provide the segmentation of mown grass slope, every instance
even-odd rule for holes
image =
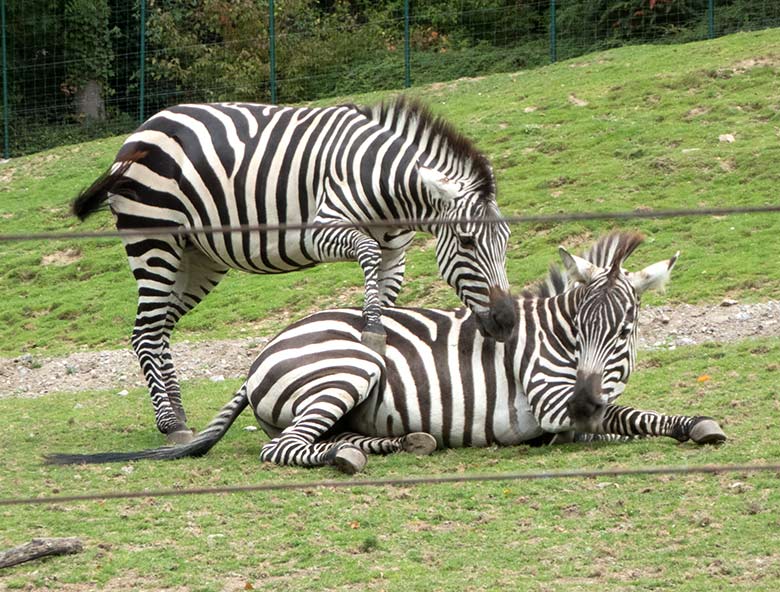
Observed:
[[[492,158],[499,183],[499,202],[505,215],[777,203],[780,120],[780,29],[678,46],[629,47],[591,55],[535,70],[411,89],[470,136]],[[0,354],[15,355],[22,351],[60,353],[77,347],[110,348],[126,346],[135,311],[135,287],[118,239],[1,243],[0,274],[4,296],[0,301]],[[766,264],[780,253],[780,215],[744,216],[622,222],[619,227],[644,230],[651,243],[635,255],[634,266],[667,257],[679,248],[683,253],[669,297],[680,302],[717,301],[726,296],[750,301],[778,296],[780,267]],[[362,276],[355,264],[335,264],[277,277],[231,273],[201,307],[183,319],[176,336],[200,339],[233,336],[240,328],[258,333],[273,330],[308,311],[336,305],[360,305]],[[102,212],[81,225],[68,214],[69,201],[111,163],[122,137],[54,150],[0,164],[0,233],[112,229],[110,215]],[[512,282],[518,288],[544,272],[560,242],[575,247],[617,225],[595,221],[591,223],[514,225],[508,265]],[[456,306],[457,298],[438,278],[430,240],[422,235],[410,257],[401,304]],[[381,99],[380,94],[342,99],[365,103]]]

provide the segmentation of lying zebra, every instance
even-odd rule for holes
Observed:
[[[246,382],[220,413],[191,443],[138,452],[50,456],[50,463],[127,461],[137,459],[169,459],[203,455],[217,442],[247,405],[251,405],[261,427],[272,439],[262,449],[260,459],[280,464],[314,466],[332,464],[349,473],[362,470],[367,454],[406,451],[427,455],[437,448],[626,439],[638,436],[668,436],[682,442],[718,443],[727,439],[717,423],[708,417],[672,416],[613,404],[624,389],[635,361],[639,300],[644,291],[664,287],[678,255],[630,274],[621,266],[643,239],[635,233],[614,233],[602,238],[581,258],[560,247],[564,270],[552,269],[549,277],[516,300],[519,322],[513,335],[505,344],[482,336],[472,312],[388,307],[383,314],[388,346],[385,359],[361,343],[362,318],[360,309],[340,309],[316,313],[290,326],[267,345],[252,365]]]

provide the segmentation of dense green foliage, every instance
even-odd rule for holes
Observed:
[[[9,45],[11,149],[16,156],[56,145],[130,130],[137,123],[141,109],[140,4],[108,0],[31,0],[9,3],[7,35]],[[268,0],[146,0],[146,41],[143,112],[146,116],[177,102],[228,100],[270,101],[271,82]],[[288,0],[275,2],[276,76],[279,102],[299,102],[337,95],[403,87],[404,83],[404,38],[403,3],[399,0]],[[549,62],[551,17],[549,0],[433,0],[411,3],[409,47],[412,81],[416,84],[511,71]],[[707,0],[568,0],[558,3],[555,20],[558,58],[565,58],[630,43],[691,41],[709,36]],[[717,0],[712,34],[780,25],[780,4],[761,0]],[[106,121],[88,121],[79,114],[78,90],[88,81],[99,81],[105,103]]]

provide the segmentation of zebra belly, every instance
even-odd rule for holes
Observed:
[[[377,388],[375,393],[348,414],[348,425],[350,430],[369,436],[397,437],[412,432],[425,432],[434,436],[440,448],[481,447],[493,445],[515,445],[537,437],[543,433],[524,396],[519,396],[513,404],[506,397],[506,392],[497,393],[495,406],[488,405],[489,398],[483,393],[470,393],[453,402],[451,391],[447,393],[437,390],[429,391],[424,398],[410,394],[409,390],[400,391],[388,381],[386,388],[381,391]],[[453,411],[457,409],[468,409],[472,411],[460,417],[453,417]],[[474,401],[472,396],[481,397],[483,401]]]

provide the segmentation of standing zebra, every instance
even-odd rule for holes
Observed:
[[[515,333],[503,344],[481,336],[471,312],[397,308],[386,310],[387,355],[383,358],[360,343],[361,316],[357,310],[333,310],[316,313],[287,328],[266,346],[251,367],[247,381],[216,418],[189,444],[139,452],[51,456],[50,462],[105,462],[141,459],[171,459],[205,454],[224,434],[244,408],[250,404],[262,428],[272,439],[262,448],[261,459],[281,464],[316,465],[335,464],[348,473],[363,469],[367,453],[411,452],[429,453],[438,447],[455,447],[627,439],[638,436],[664,436],[701,443],[719,443],[727,438],[715,421],[706,417],[671,416],[613,404],[625,387],[635,362],[639,303],[642,292],[663,287],[678,256],[630,274],[622,268],[623,262],[643,240],[635,233],[613,233],[601,239],[581,258],[560,247],[564,270],[552,270],[548,279],[516,300],[519,320]]]
[[[417,230],[437,235],[436,256],[441,274],[475,315],[484,333],[498,340],[506,339],[517,322],[504,267],[509,231],[496,206],[494,176],[487,159],[463,135],[418,103],[401,98],[372,107],[295,108],[233,103],[177,106],[154,115],[126,140],[109,170],[73,202],[73,212],[82,220],[108,202],[118,229],[150,229],[149,233],[124,236],[123,241],[138,288],[138,308],[131,340],[149,387],[158,429],[175,443],[191,440],[169,344],[174,325],[218,284],[230,267],[254,273],[281,273],[306,268],[323,261],[357,260],[365,275],[362,342],[382,354],[385,340],[380,307],[394,304],[403,279],[406,252]],[[160,229],[187,230],[205,226],[315,223],[318,227],[270,232],[159,234]],[[403,227],[380,224],[393,219],[418,220]],[[457,225],[433,225],[435,219],[469,220]]]

